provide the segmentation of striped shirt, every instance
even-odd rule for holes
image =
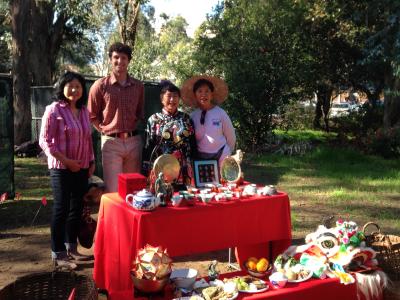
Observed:
[[[89,93],[88,109],[90,114],[90,118],[91,122],[97,120],[103,134],[110,134],[122,132],[130,132],[136,129],[138,122],[144,118],[144,85],[140,81],[128,76],[126,82],[123,86],[118,82],[113,73],[108,76],[97,80],[92,86]]]
[[[70,159],[77,160],[81,160],[81,168],[88,168],[90,161],[94,160],[94,155],[91,134],[91,128],[88,111],[86,107],[82,107],[79,111],[78,117],[74,116],[67,102],[62,101],[60,102],[54,102],[46,107],[42,120],[39,143],[48,158],[48,165],[49,169],[66,169],[66,167],[52,155],[58,152]]]

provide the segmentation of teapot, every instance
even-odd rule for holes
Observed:
[[[135,194],[136,195],[130,194],[126,195],[126,199],[127,204],[138,210],[145,211],[150,211],[154,209],[158,206],[160,205],[160,198],[155,196],[147,190],[145,189],[144,189]]]

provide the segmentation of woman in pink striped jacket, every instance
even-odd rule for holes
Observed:
[[[77,253],[77,238],[83,205],[83,197],[88,187],[88,178],[94,173],[94,154],[91,135],[91,127],[87,108],[83,105],[87,98],[87,94],[85,86],[85,80],[81,75],[71,72],[65,72],[58,81],[54,102],[46,107],[42,122],[39,142],[41,147],[47,155],[54,201],[51,224],[51,255],[55,265],[72,269],[76,268],[76,264],[72,260],[83,260],[89,257]]]

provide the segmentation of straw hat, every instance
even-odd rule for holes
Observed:
[[[205,79],[209,81],[213,84],[214,88],[213,97],[213,102],[217,104],[222,104],[226,99],[228,95],[228,89],[227,85],[224,80],[217,77],[210,76],[204,75],[197,75],[199,76],[194,76],[184,82],[181,88],[181,97],[184,103],[189,106],[194,107],[198,107],[193,90],[193,85],[200,79]]]

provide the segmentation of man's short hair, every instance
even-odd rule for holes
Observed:
[[[115,42],[117,43],[112,44],[109,49],[109,58],[111,59],[113,51],[114,52],[127,54],[129,60],[131,60],[132,56],[132,50],[129,46],[119,42]]]

